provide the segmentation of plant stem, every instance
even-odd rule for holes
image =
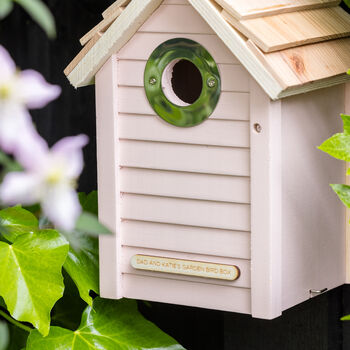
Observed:
[[[15,320],[6,313],[4,311],[0,310],[0,316],[1,316],[9,322],[16,326],[22,329],[27,332],[31,332],[32,330],[33,329]]]

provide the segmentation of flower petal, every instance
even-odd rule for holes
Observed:
[[[47,83],[41,74],[33,70],[26,70],[21,72],[19,80],[19,95],[24,104],[30,109],[42,108],[47,104],[58,97],[61,92],[61,87]]]
[[[14,62],[8,52],[4,47],[0,45],[0,83],[9,79],[16,71],[16,67]]]
[[[21,172],[11,172],[5,176],[4,180],[0,186],[0,199],[4,204],[8,205],[12,205],[21,204],[28,205],[37,203],[39,201],[40,193],[40,180],[34,175],[29,173]]]
[[[45,197],[42,202],[42,208],[45,214],[54,225],[59,229],[66,231],[70,231],[74,229],[77,220],[82,210],[79,201],[77,194],[72,187],[61,185],[63,186],[56,186],[51,188],[45,193]]]
[[[84,164],[82,148],[88,143],[88,137],[85,135],[79,135],[77,136],[67,137],[60,140],[52,147],[51,151],[54,156],[64,160],[67,165],[67,175],[72,178],[77,178],[81,174]]]

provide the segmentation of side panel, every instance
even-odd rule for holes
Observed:
[[[109,227],[114,234],[113,236],[100,236],[99,242],[100,256],[100,288],[101,296],[105,298],[122,298],[122,292],[120,262],[120,212],[118,206],[120,194],[119,185],[119,166],[118,145],[115,141],[117,137],[117,118],[118,114],[117,103],[117,61],[113,55],[96,75],[96,102],[97,124],[97,147],[98,169],[98,185],[99,217],[102,223]]]
[[[252,316],[259,318],[270,319],[280,316],[282,311],[281,302],[281,264],[282,260],[281,253],[282,242],[281,233],[281,145],[281,101],[272,101],[252,78],[251,83],[251,119],[250,123],[251,131],[251,211],[252,295]]]
[[[282,105],[282,141],[283,189],[282,193],[283,245],[283,291],[283,310],[288,308],[309,298],[311,289],[320,290],[326,288],[331,289],[343,284],[345,280],[345,208],[330,187],[329,183],[345,183],[344,163],[331,157],[317,149],[320,144],[336,132],[341,132],[342,128],[340,113],[344,112],[344,85],[338,86],[284,99]]]

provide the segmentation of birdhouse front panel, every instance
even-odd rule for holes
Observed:
[[[190,5],[171,5],[163,4],[124,47],[112,58],[116,68],[116,97],[118,113],[116,120],[117,137],[116,141],[118,168],[118,197],[120,214],[120,271],[123,296],[251,313],[250,276],[250,175],[249,74]],[[152,102],[152,88],[156,97],[163,93],[172,104],[166,104],[166,99]],[[189,117],[180,114],[186,106],[192,109],[188,111]]]
[[[339,114],[350,110],[345,102],[350,96],[346,72],[350,64],[350,38],[338,39],[350,34],[350,20],[336,2],[314,0],[294,5],[278,0],[267,0],[269,7],[253,2],[221,0],[118,0],[103,13],[104,20],[81,39],[84,48],[65,71],[74,86],[87,85],[95,75],[96,87],[99,217],[116,235],[100,237],[101,296],[108,298],[133,298],[244,313],[267,319],[278,317],[282,311],[345,283],[345,214],[340,202],[329,187],[329,183],[344,183],[345,171],[342,163],[321,153],[316,147],[341,128]],[[297,19],[304,30],[295,36],[269,36],[276,23],[282,28]],[[321,19],[314,23],[315,18],[339,18],[339,26],[320,29]]]

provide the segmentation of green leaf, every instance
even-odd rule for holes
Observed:
[[[0,241],[0,294],[3,298],[12,317],[19,321],[32,323],[43,335],[47,335],[50,327],[50,312],[56,301],[62,297],[64,289],[62,273],[61,274],[62,266],[66,258],[69,246],[67,241],[56,231],[52,230],[44,230],[37,233],[24,234],[18,237],[12,245]]]
[[[109,234],[111,233],[111,231],[99,222],[98,217],[95,215],[88,212],[83,212],[78,219],[76,224],[76,228],[75,229],[79,231],[90,235]]]
[[[349,135],[350,135],[350,117],[349,115],[341,114],[341,117],[343,121],[344,133],[344,134]]]
[[[12,159],[7,155],[4,152],[0,151],[0,165],[2,165],[5,169],[6,172],[15,171],[21,171],[22,169],[22,168],[17,162]],[[0,12],[1,10],[1,6],[3,5],[0,5]],[[1,18],[1,13],[0,15],[0,20]],[[0,4],[2,0],[0,0]],[[12,2],[11,3],[12,5]]]
[[[55,305],[52,311],[51,316],[51,325],[56,326],[67,328],[71,330],[74,330],[78,328],[80,323],[82,313],[86,307],[86,303],[81,299],[77,288],[76,286],[68,274],[64,271],[63,275],[65,288],[64,295]]]
[[[10,343],[7,349],[5,350],[17,350],[25,348],[27,340],[29,333],[20,328],[15,326],[11,324],[8,324],[10,333]]]
[[[336,193],[342,202],[349,208],[350,208],[350,186],[346,185],[337,184],[334,184],[330,185],[332,188]]]
[[[185,350],[174,339],[164,333],[153,324],[145,319],[138,311],[136,301],[124,300],[114,301],[103,299],[96,299],[93,308],[87,307],[82,317],[82,321],[80,327],[75,332],[65,329],[57,327],[52,327],[47,338],[42,337],[37,331],[32,331],[28,339],[27,346],[27,350],[56,350],[59,343],[61,350],[131,350],[143,350],[147,349],[160,350]]]
[[[40,0],[13,0],[24,8],[28,13],[46,33],[49,38],[55,38],[56,34],[55,21],[53,16],[49,9],[45,4],[45,3]]]
[[[2,19],[6,17],[12,10],[13,8],[13,4],[12,0],[0,0],[0,19]],[[0,349],[1,350],[1,346]]]
[[[350,161],[350,135],[340,133],[334,135],[319,146],[319,149],[338,159],[344,160],[348,162]]]
[[[4,322],[0,322],[0,350],[5,350],[7,347],[9,343],[9,331],[6,323]]]
[[[75,233],[75,241],[74,245],[71,245],[67,258],[64,264],[64,268],[77,286],[81,297],[88,305],[92,306],[92,299],[89,293],[92,291],[99,295],[99,266],[98,243],[97,238],[88,236],[83,234]]]
[[[19,206],[16,206],[0,210],[0,232],[9,242],[14,242],[17,237],[23,234],[37,231],[38,227],[38,220],[33,214]]]
[[[342,317],[341,320],[344,321],[350,321],[350,315],[349,315]]]
[[[87,195],[85,195],[85,197],[80,198],[81,204],[84,211],[95,215],[97,216],[98,214],[98,195],[97,191],[93,191]]]
[[[350,0],[344,0],[344,2],[350,9]]]

